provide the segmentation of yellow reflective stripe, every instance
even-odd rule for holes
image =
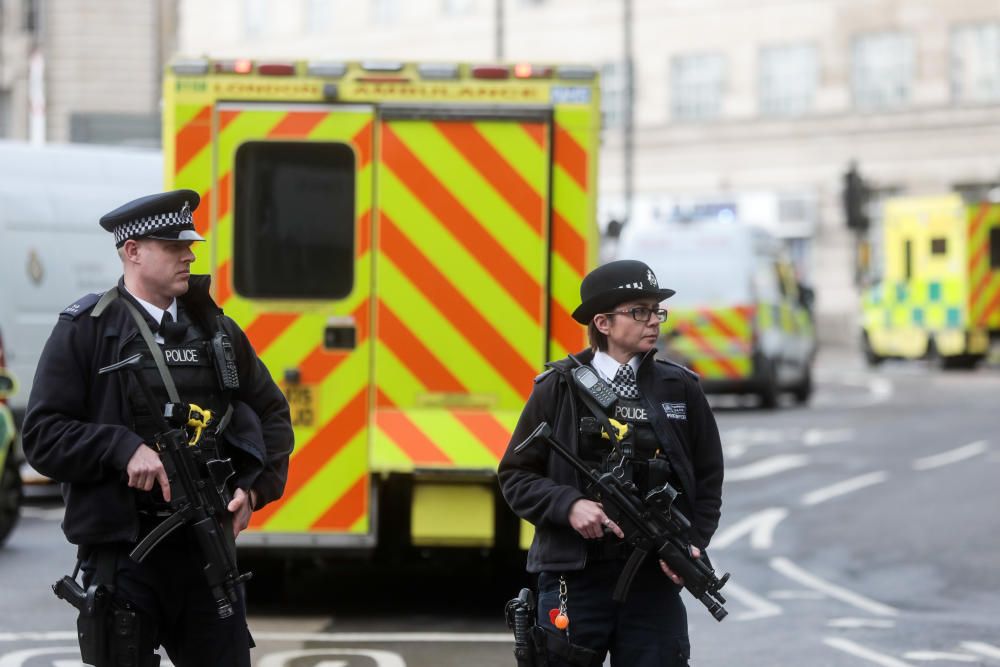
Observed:
[[[496,466],[496,459],[481,441],[458,421],[454,417],[449,411],[441,409],[427,409],[412,408],[402,410],[412,422],[452,460],[454,466],[472,468],[492,468]]]
[[[475,127],[512,168],[517,171],[540,197],[544,206],[547,201],[549,158],[548,151],[537,144],[522,126],[521,122],[476,122]],[[539,121],[537,125],[544,125]]]

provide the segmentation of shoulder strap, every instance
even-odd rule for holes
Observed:
[[[151,354],[163,381],[170,401],[176,403],[181,403],[176,387],[168,370],[162,350],[156,342],[152,332],[145,320],[135,307],[126,299],[122,300],[132,316]]]
[[[91,317],[98,318],[109,305],[118,298],[119,294],[117,287],[112,287],[103,294],[91,312]]]

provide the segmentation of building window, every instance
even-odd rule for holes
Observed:
[[[248,37],[257,37],[265,34],[268,19],[267,12],[267,0],[244,0],[243,7],[243,14],[244,34]]]
[[[396,23],[400,16],[401,4],[399,0],[374,0],[373,5],[373,19],[376,24],[383,25],[388,25]]]
[[[476,4],[476,0],[443,0],[442,10],[444,14],[453,16],[464,15],[474,12]]]
[[[763,115],[776,116],[791,116],[804,114],[812,108],[818,77],[818,55],[816,47],[809,45],[778,45],[763,47],[760,52],[759,77],[760,111]]]
[[[249,298],[340,299],[351,293],[354,280],[355,182],[355,154],[349,145],[335,142],[298,142],[252,141],[241,144],[236,153],[234,175],[234,285],[238,293]]]
[[[720,115],[725,81],[725,58],[720,54],[692,54],[676,56],[671,61],[671,114],[674,119],[683,120],[702,120],[715,118]]]
[[[951,50],[951,78],[952,100],[960,102],[990,102],[1000,100],[1000,23],[981,24],[960,26],[952,29]]]
[[[852,48],[852,87],[855,108],[862,110],[874,110],[896,108],[905,104],[909,99],[914,69],[914,50],[911,36],[900,33],[876,33],[854,37]]]
[[[931,255],[943,255],[947,254],[947,238],[931,238]]]
[[[627,69],[624,62],[604,63],[601,69],[601,108],[604,128],[621,128],[624,124],[626,110],[628,78],[626,73]]]
[[[336,0],[306,0],[304,11],[304,21],[306,32],[314,34],[323,34],[328,32],[332,26],[335,12],[335,6]]]

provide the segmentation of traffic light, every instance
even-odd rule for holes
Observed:
[[[852,162],[844,175],[843,202],[847,226],[858,231],[868,229],[869,221],[865,210],[868,196],[867,188],[858,171],[856,163]]]

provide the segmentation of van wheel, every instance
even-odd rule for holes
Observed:
[[[794,398],[797,404],[802,405],[806,404],[809,400],[813,391],[813,382],[812,378],[811,367],[806,366],[803,379],[792,391]]]
[[[760,401],[760,406],[765,409],[772,410],[778,406],[779,398],[779,389],[775,370],[773,362],[761,360],[763,371],[761,374],[760,387],[758,394]]]
[[[4,543],[17,523],[19,516],[19,509],[22,498],[22,484],[20,476],[13,454],[9,451],[6,464],[0,472],[0,546]]]
[[[869,367],[875,367],[882,363],[886,358],[874,352],[867,334],[867,332],[862,331],[862,348],[865,359]]]

